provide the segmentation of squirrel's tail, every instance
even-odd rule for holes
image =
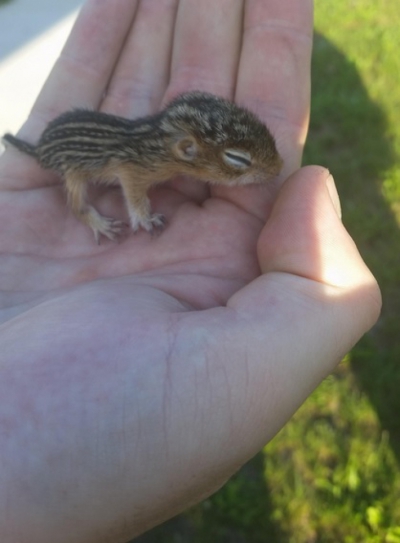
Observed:
[[[36,158],[37,156],[36,152],[36,148],[35,146],[8,133],[3,136],[3,141],[12,145],[21,151],[32,156]]]

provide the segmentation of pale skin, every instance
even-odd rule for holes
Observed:
[[[309,73],[312,32],[312,3],[308,0],[143,0],[88,0],[83,11],[20,136],[34,141],[52,117],[71,107],[92,107],[123,116],[148,115],[181,91],[198,89],[228,96],[256,111],[275,135],[286,166],[283,177],[268,190],[257,187],[209,189],[203,185],[178,179],[151,194],[153,208],[166,216],[169,225],[158,238],[141,231],[118,243],[94,244],[92,233],[69,212],[57,178],[14,149],[7,150],[0,162],[0,287],[0,540],[4,543],[122,543],[211,494],[278,432],[304,400],[376,320],[380,310],[380,291],[338,216],[340,205],[333,180],[322,166],[297,170],[308,125]],[[123,217],[123,201],[118,191],[97,194],[96,207],[107,216]]]

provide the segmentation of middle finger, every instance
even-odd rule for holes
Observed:
[[[169,85],[164,100],[164,104],[168,102],[178,94],[193,90],[200,90],[231,98],[234,94],[241,45],[243,17],[243,0],[200,0],[181,0],[178,9],[173,47]],[[172,181],[172,186],[179,192],[198,202],[204,201],[209,195],[209,188],[203,183],[190,182],[185,178]]]
[[[201,0],[181,0],[178,10],[173,48],[170,81],[166,97],[167,101],[179,93],[191,90],[202,90],[231,98],[234,93],[236,76],[241,44],[243,16],[243,0]]]

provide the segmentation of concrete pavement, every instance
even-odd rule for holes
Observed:
[[[7,131],[16,132],[25,120],[41,87],[52,67],[69,33],[83,0],[11,0],[10,2],[0,6],[0,136]]]

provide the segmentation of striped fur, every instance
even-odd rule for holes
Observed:
[[[132,120],[100,112],[78,109],[64,113],[49,123],[35,146],[9,134],[4,135],[4,141],[13,145],[23,152],[35,157],[42,167],[58,172],[64,179],[72,209],[77,217],[93,229],[97,240],[101,233],[113,239],[120,228],[109,219],[102,224],[102,218],[86,201],[86,184],[91,180],[110,183],[118,179],[122,187],[130,216],[131,226],[135,230],[140,226],[148,230],[162,225],[162,219],[150,214],[147,190],[153,185],[180,173],[189,174],[214,184],[231,185],[240,185],[254,182],[261,183],[278,174],[282,166],[282,161],[277,151],[274,139],[265,125],[253,114],[227,100],[206,93],[194,92],[179,96],[161,112],[154,115]]]

